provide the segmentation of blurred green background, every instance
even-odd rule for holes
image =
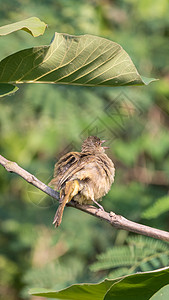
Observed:
[[[107,211],[113,211],[134,221],[169,231],[168,203],[169,155],[168,117],[169,109],[169,66],[168,62],[169,44],[169,0],[136,1],[132,0],[113,1],[109,0],[88,0],[83,1],[69,0],[26,0],[0,1],[0,26],[34,16],[38,17],[49,25],[44,35],[35,39],[24,32],[17,32],[0,39],[0,59],[16,51],[36,45],[49,44],[55,31],[78,35],[87,33],[108,38],[122,45],[131,57],[141,75],[161,79],[145,87],[103,88],[93,88],[38,84],[21,86],[17,94],[0,99],[0,153],[8,159],[14,161],[46,183],[51,180],[54,165],[60,155],[69,150],[80,150],[82,140],[90,133],[108,140],[110,148],[107,152],[114,162],[116,169],[115,182],[102,204]],[[60,229],[53,229],[52,222],[57,203],[27,183],[16,175],[8,173],[0,166],[0,299],[12,300],[27,299],[29,287],[39,287],[60,289],[72,283],[85,282],[96,282],[107,276],[115,276],[107,270],[94,272],[90,266],[97,260],[96,256],[110,248],[127,245],[126,239],[133,236],[127,232],[115,230],[108,224],[72,208],[66,208]],[[169,264],[169,256],[159,263],[157,267]],[[144,265],[144,270],[155,269],[155,264]],[[127,274],[126,269],[118,275]],[[135,271],[142,269],[138,267]]]

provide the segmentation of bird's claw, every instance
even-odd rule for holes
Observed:
[[[102,211],[104,211],[104,209],[100,204],[98,209]]]
[[[92,201],[100,208],[98,209],[102,209],[100,210],[104,211],[104,208],[95,200]]]

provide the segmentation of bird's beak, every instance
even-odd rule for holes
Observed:
[[[101,144],[106,142],[106,140],[101,140]],[[105,149],[109,149],[110,148],[106,146],[102,147]]]

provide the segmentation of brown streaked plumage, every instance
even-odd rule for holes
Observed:
[[[57,227],[60,225],[65,205],[72,200],[76,201],[81,204],[92,204],[93,202],[103,209],[95,200],[101,200],[102,197],[107,194],[110,189],[111,185],[114,181],[115,170],[114,165],[111,159],[105,154],[105,149],[109,147],[102,147],[102,143],[106,140],[101,141],[98,137],[94,136],[90,136],[83,142],[81,152],[70,152],[65,155],[55,164],[54,173],[54,177],[49,184],[53,186],[56,190],[60,190],[60,204],[56,212],[53,223]]]

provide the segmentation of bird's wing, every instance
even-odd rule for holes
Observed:
[[[70,152],[62,157],[61,158],[55,165],[54,173],[54,177],[49,184],[52,185],[53,185],[58,189],[56,190],[60,190],[67,180],[70,180],[74,175],[76,173],[83,169],[88,163],[89,160],[94,160],[94,156],[87,153],[74,152]]]

